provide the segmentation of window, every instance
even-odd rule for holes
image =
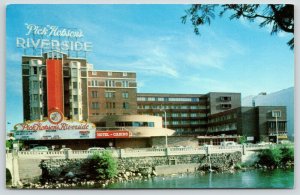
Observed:
[[[74,68],[72,68],[71,73],[71,75],[74,76],[72,77],[77,76],[78,72],[78,70]]]
[[[34,65],[38,65],[38,60],[34,59],[33,61],[32,59],[32,64]]]
[[[112,76],[112,72],[108,72],[108,76]]]
[[[123,91],[122,96],[124,99],[128,99],[129,97],[129,96],[128,92],[124,92]]]
[[[127,72],[123,72],[123,75],[124,77],[127,76]]]
[[[105,86],[108,87],[115,87],[115,81],[111,80],[106,80],[105,82]]]
[[[127,102],[123,102],[123,109],[129,109],[129,103]]]
[[[197,113],[192,113],[191,112],[190,117],[197,117]]]
[[[76,102],[78,101],[78,96],[77,95],[73,95],[73,99],[75,103]]]
[[[77,82],[73,82],[73,89],[77,89]]]
[[[272,110],[272,117],[281,117],[281,111],[279,110]]]
[[[179,123],[179,121],[172,121],[172,125],[178,125]]]
[[[231,108],[231,104],[221,104],[221,108],[223,109],[227,109]]]
[[[33,75],[36,75],[37,73],[37,67],[33,67]]]
[[[74,115],[77,115],[78,113],[78,108],[74,108]]]
[[[187,113],[183,113],[182,112],[181,117],[188,117],[188,114]]]
[[[36,94],[33,95],[33,100],[36,101],[38,100],[38,95]]]
[[[222,101],[231,101],[231,97],[229,96],[221,96],[220,99]]]
[[[177,113],[172,113],[171,116],[174,117],[178,117],[180,115]]]
[[[99,103],[97,102],[92,102],[92,109],[99,109]]]
[[[146,101],[146,97],[137,97],[137,101]]]
[[[105,92],[105,98],[115,98],[115,92]]]
[[[96,76],[97,74],[97,72],[96,71],[92,71],[92,75]]]
[[[99,84],[98,80],[92,80],[91,82],[91,86],[99,86]]]
[[[38,89],[38,81],[33,81],[33,89]]]
[[[122,87],[126,87],[125,88],[129,87],[129,82],[127,81],[122,81]]]
[[[155,97],[148,97],[148,101],[155,101]]]
[[[116,106],[115,102],[106,102],[106,108],[109,109],[115,108]]]
[[[97,98],[98,96],[98,91],[92,91],[92,98]]]

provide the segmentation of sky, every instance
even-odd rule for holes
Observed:
[[[181,24],[181,18],[190,5],[57,5],[11,5],[7,7],[6,26],[6,117],[6,122],[12,123],[6,128],[10,128],[15,124],[23,121],[22,96],[21,58],[24,50],[16,47],[16,37],[26,37],[25,23],[44,25],[53,25],[81,29],[84,34],[84,41],[92,42],[94,50],[87,55],[88,62],[94,65],[95,70],[112,70],[133,71],[137,73],[138,92],[145,93],[174,93],[205,94],[209,92],[240,92],[243,97],[264,92],[270,93],[294,86],[294,53],[286,44],[292,36],[283,32],[276,35],[270,35],[270,27],[258,28],[258,21],[251,23],[245,20],[229,20],[226,15],[221,18],[217,17],[212,22],[210,26],[201,26],[200,31],[201,35],[195,35],[191,23]]]

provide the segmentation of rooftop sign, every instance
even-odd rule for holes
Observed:
[[[55,25],[47,25],[41,26],[43,25],[29,24],[25,23],[25,28],[26,32],[24,37],[16,37],[16,46],[19,48],[27,49],[40,50],[44,52],[49,51],[58,50],[56,51],[73,52],[88,52],[92,51],[92,42],[85,42],[81,40],[84,36],[82,29],[60,27]]]

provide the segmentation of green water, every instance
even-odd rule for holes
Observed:
[[[191,188],[293,188],[294,184],[294,169],[284,170],[278,169],[276,170],[248,170],[244,172],[241,171],[233,173],[208,173],[204,175],[194,174],[175,175],[164,177],[155,177],[150,179],[146,181],[132,181],[121,183],[110,184],[107,188],[114,189],[127,188],[141,188],[145,189],[150,188]]]

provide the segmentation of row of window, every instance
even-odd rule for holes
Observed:
[[[111,80],[105,80],[105,82],[104,86],[107,87],[116,87],[116,83],[119,82],[119,81]],[[126,88],[130,87],[129,86],[129,81],[127,80],[122,80],[124,81],[120,81],[121,82],[121,87]],[[91,86],[95,87],[100,86],[100,81],[98,80],[91,80]]]
[[[128,127],[154,127],[154,122],[137,122],[133,121],[132,123],[132,121],[128,122],[129,121],[122,122],[124,121],[122,121],[115,122],[115,125],[121,127],[127,126]]]
[[[206,109],[206,106],[204,105],[138,105],[138,109],[190,109],[195,110],[202,109]]]
[[[115,109],[116,107],[116,103],[114,102],[106,102],[105,104],[105,108],[108,109]],[[91,104],[91,108],[94,109],[100,109],[100,103],[98,102],[92,102]],[[129,103],[127,102],[123,102],[122,104],[122,108],[125,109],[129,109]]]
[[[227,131],[236,130],[237,128],[236,123],[228,123],[230,124],[226,124],[210,127],[208,127],[208,131],[211,132]]]
[[[127,72],[123,72],[122,75],[124,77],[126,77],[128,75]],[[96,76],[97,75],[97,71],[92,71],[92,75]],[[107,76],[112,76],[113,73],[111,72],[107,72]]]
[[[161,101],[178,102],[200,102],[200,98],[194,97],[189,98],[187,97],[137,97],[137,101]],[[206,100],[201,100],[204,101]]]
[[[206,121],[196,120],[190,121],[189,120],[187,121],[182,120],[180,121],[175,120],[177,121],[172,121],[168,122],[169,124],[174,125],[187,125],[191,124],[192,125],[207,124]]]
[[[222,116],[215,118],[209,119],[209,123],[219,122],[228,120],[237,118],[237,114],[235,113],[231,114],[230,114]]]
[[[104,97],[107,98],[115,98],[115,94],[116,92],[111,91],[107,91],[104,93]],[[99,96],[99,95],[98,91],[92,91],[91,94],[92,98],[98,98]],[[127,92],[122,92],[122,96],[124,99],[128,99],[129,97],[129,93]]]
[[[275,129],[281,130],[285,130],[286,128],[286,122],[284,122],[278,121],[277,123],[274,121],[275,122],[271,121],[273,122],[268,122],[268,128],[271,130],[277,130]]]
[[[202,117],[206,117],[206,114],[204,113],[166,113],[167,117],[175,117],[173,118],[180,117],[189,117],[193,118]],[[161,113],[154,113],[155,116],[164,116],[164,112],[159,112]]]

